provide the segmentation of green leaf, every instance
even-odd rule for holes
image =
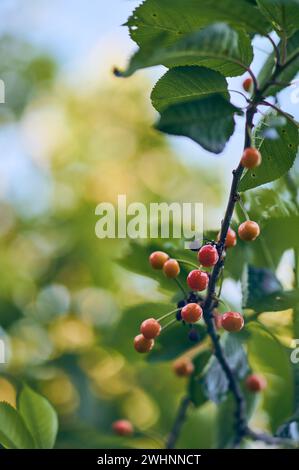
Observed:
[[[290,358],[285,349],[271,333],[269,330],[259,323],[255,322],[249,322],[247,328],[250,335],[247,343],[249,362],[253,371],[264,375],[267,380],[267,387],[263,393],[264,399],[263,406],[268,415],[270,423],[271,431],[275,432],[278,427],[292,414],[293,406],[293,393],[294,385]]]
[[[202,384],[202,378],[204,371],[204,369],[210,359],[211,355],[211,351],[201,351],[196,357],[193,361],[194,369],[194,373],[191,375],[189,383],[189,396],[193,404],[197,407],[201,406],[203,404],[208,400],[204,392]]]
[[[258,268],[249,265],[245,267],[242,279],[243,308],[250,308],[260,312],[265,311],[264,306],[269,312],[272,309],[267,307],[267,301],[271,298],[271,307],[274,302],[272,301],[277,297],[279,297],[282,292],[282,286],[274,274],[270,269]]]
[[[179,66],[196,65],[204,66],[218,71],[227,76],[242,75],[253,59],[253,52],[250,39],[246,34],[241,31],[237,32],[224,23],[217,23],[207,27],[203,30],[197,31],[179,40],[172,45],[162,47],[160,38],[155,44],[151,44],[151,47],[138,50],[131,59],[128,68],[123,72],[118,72],[125,77],[132,75],[136,71],[142,68],[151,67],[157,65],[164,65],[170,68]]]
[[[170,105],[192,101],[209,96],[215,93],[219,93],[225,98],[229,98],[227,87],[227,83],[224,77],[219,73],[204,67],[192,66],[174,68],[170,70],[158,81],[153,90],[151,96],[153,106],[160,112],[167,108]]]
[[[287,173],[293,165],[297,154],[299,139],[299,134],[297,125],[287,120],[285,124],[277,126],[275,130],[278,138],[273,139],[265,136],[265,129],[269,128],[269,124],[276,114],[271,112],[262,119],[255,131],[254,136],[255,146],[260,150],[262,157],[262,162],[260,166],[251,170],[247,170],[241,180],[239,187],[239,191],[245,191],[259,186],[277,179]]]
[[[139,6],[134,11],[126,24],[129,28],[131,38],[141,47],[147,46],[158,41],[162,38],[165,44],[170,44],[176,41],[181,36],[207,26],[213,22],[223,21],[233,26],[241,27],[251,33],[259,32],[262,33],[269,30],[270,25],[266,19],[255,6],[250,5],[246,0],[228,0],[219,2],[219,0],[199,0],[146,0]]]
[[[270,74],[273,70],[275,63],[275,55],[273,51],[268,57],[262,68],[259,73],[258,78],[258,82],[261,88],[262,88],[269,79]],[[283,83],[281,84],[286,84],[291,82],[297,74],[299,69],[299,54],[296,59],[291,62],[291,64],[280,73],[277,81]],[[286,61],[293,57],[299,53],[299,31],[298,31],[291,37],[290,37],[287,43],[287,48]],[[269,96],[274,96],[285,87],[283,86],[272,85],[274,86],[269,87],[266,94]],[[278,44],[280,51],[282,47],[282,40]]]
[[[18,412],[9,404],[4,402],[0,402],[0,442],[3,447],[10,449],[31,449],[35,447],[32,437],[29,432],[22,418]]]
[[[56,412],[48,400],[28,387],[29,386],[24,386],[19,397],[19,411],[26,425],[33,437],[36,447],[40,449],[50,449],[54,446],[58,428],[58,421]]]
[[[204,391],[208,398],[216,403],[219,403],[223,401],[227,395],[229,384],[226,376],[217,358],[213,356],[207,365],[205,373],[202,380]],[[225,356],[229,363],[231,368],[237,379],[242,379],[248,371],[247,357],[239,338],[233,334],[225,334],[221,338],[221,342]]]
[[[188,325],[184,325],[183,323],[178,321],[173,325],[169,327],[156,339],[154,348],[147,356],[149,362],[156,362],[173,360],[188,350],[194,347],[195,343],[190,340],[188,336],[190,329]],[[206,336],[206,328],[200,324],[193,325],[193,329],[196,330],[201,340]]]
[[[189,137],[210,152],[219,153],[224,149],[226,143],[234,131],[234,113],[238,110],[220,95],[214,95],[194,102],[177,104],[171,106],[161,113],[161,117],[155,128],[169,134],[185,136]]]
[[[233,446],[236,433],[235,427],[236,425],[235,413],[236,409],[236,402],[234,397],[230,393],[224,402],[221,403],[218,408],[217,419],[217,448],[221,449],[230,448]],[[258,394],[252,393],[248,391],[245,387],[242,387],[242,392],[244,397],[246,401],[246,412],[247,420],[249,420],[253,414],[257,406],[258,398]]]
[[[298,28],[299,22],[299,0],[257,0],[257,4],[262,12],[271,22],[273,26],[277,33],[281,35],[285,34],[290,37]]]

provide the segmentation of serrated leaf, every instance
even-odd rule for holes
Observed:
[[[202,379],[202,381],[204,392],[208,398],[216,403],[221,403],[227,395],[229,388],[229,384],[226,376],[217,358],[213,356],[207,365],[205,374]],[[221,342],[224,354],[229,363],[232,370],[237,380],[238,379],[242,379],[248,371],[247,357],[241,342],[234,334],[225,334],[221,338]]]
[[[254,372],[263,374],[267,381],[267,387],[263,393],[264,397],[263,406],[269,418],[269,422],[272,432],[275,432],[278,427],[291,415],[293,407],[293,391],[294,387],[291,363],[289,355],[274,335],[265,327],[259,323],[255,322],[249,322],[247,328],[250,335],[247,343],[249,363]]]
[[[216,70],[227,76],[242,75],[253,59],[253,52],[250,39],[245,33],[231,29],[227,24],[221,23],[216,23],[182,38],[170,46],[160,46],[164,42],[162,36],[148,48],[142,48],[137,51],[131,59],[127,70],[118,73],[125,77],[132,75],[137,70],[158,65],[163,65],[169,68],[180,66],[190,66],[194,65],[203,66]]]
[[[169,107],[161,113],[161,117],[155,128],[169,134],[189,137],[210,152],[219,153],[224,149],[226,143],[234,131],[234,114],[238,110],[220,95],[215,95],[192,102],[173,105]]]
[[[185,325],[181,322],[177,322],[169,327],[156,339],[154,348],[147,356],[148,362],[156,362],[173,360],[188,350],[194,347],[195,343],[190,340],[188,336],[190,329],[188,325]],[[200,338],[200,341],[204,339],[206,335],[206,330],[204,326],[200,324],[195,324],[192,329],[196,330]]]
[[[264,306],[267,305],[267,300],[273,304],[273,300],[279,295],[282,294],[282,285],[270,269],[258,268],[249,265],[245,267],[242,280],[243,308],[250,308],[260,312],[263,311]],[[269,312],[271,309],[266,307]]]
[[[230,25],[244,28],[248,32],[253,33],[258,32],[262,33],[269,30],[270,25],[266,19],[255,6],[250,5],[246,0],[227,0],[220,3],[219,0],[201,0],[199,5],[198,0],[158,0],[146,0],[141,5],[136,8],[126,24],[129,28],[131,38],[141,47],[147,46],[152,43],[156,43],[161,37],[161,32],[166,45],[174,42],[181,36],[207,26],[213,22],[223,21]]]
[[[9,404],[4,402],[0,402],[0,442],[2,446],[8,449],[31,449],[35,448],[34,442],[32,437],[25,424],[23,419],[16,409],[15,409]]]
[[[257,4],[262,12],[271,22],[273,26],[277,33],[281,35],[285,34],[290,37],[298,28],[299,22],[299,0],[257,0]]]
[[[277,81],[283,84],[289,83],[294,79],[298,72],[299,68],[299,54],[296,59],[292,61],[290,65],[279,74]],[[268,57],[266,61],[260,71],[258,77],[258,82],[261,88],[264,86],[273,70],[275,63],[275,55],[273,51]],[[289,39],[287,43],[287,48],[286,61],[293,57],[299,53],[299,31],[296,31]],[[269,87],[266,94],[269,96],[274,96],[285,87],[274,85]],[[278,44],[280,51],[282,47],[282,40]]]
[[[268,113],[261,121],[257,127],[254,136],[255,146],[260,150],[262,157],[262,162],[260,166],[251,170],[247,170],[241,180],[239,187],[239,191],[246,191],[277,179],[287,173],[293,165],[297,154],[299,141],[299,134],[297,125],[289,121],[283,126],[276,127],[276,132],[280,138],[274,139],[265,138],[264,130],[268,128],[269,119],[273,118],[274,113]]]
[[[197,100],[211,95],[215,93],[221,94],[225,98],[229,98],[229,94],[227,90],[227,83],[224,77],[219,73],[204,67],[192,66],[177,67],[170,70],[159,80],[152,91],[151,98],[153,106],[160,112],[171,105],[181,103]]]
[[[29,386],[24,386],[19,397],[18,409],[26,425],[33,437],[36,447],[40,449],[50,449],[54,446],[58,428],[58,421],[56,412],[48,400],[28,387]]]

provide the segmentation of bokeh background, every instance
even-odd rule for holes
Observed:
[[[155,447],[163,445],[161,439],[170,429],[178,403],[186,385],[185,380],[175,377],[169,363],[148,363],[132,351],[132,340],[138,325],[129,317],[139,303],[170,301],[170,294],[158,288],[155,281],[129,272],[116,261],[128,250],[128,240],[98,240],[95,235],[95,207],[102,201],[116,203],[118,194],[126,194],[128,202],[197,201],[204,203],[205,229],[218,229],[225,204],[231,172],[239,158],[242,145],[242,118],[238,123],[236,132],[222,155],[215,157],[184,138],[166,138],[150,128],[156,117],[149,99],[151,86],[164,70],[158,68],[139,73],[127,80],[114,78],[111,72],[113,65],[124,66],[134,47],[123,24],[137,2],[126,0],[98,0],[91,2],[80,0],[0,0],[0,77],[5,83],[5,103],[0,105],[0,337],[6,343],[6,364],[0,366],[0,399],[15,404],[17,388],[24,380],[49,398],[59,413],[60,429],[56,447]],[[183,447],[210,447],[213,443],[215,407],[208,403],[190,416],[178,444]],[[112,435],[110,423],[119,418],[130,418],[138,431],[132,439],[123,440]],[[227,280],[223,295],[237,307],[240,301],[239,285]],[[260,67],[270,44],[257,39],[254,71]],[[290,90],[279,97],[291,113],[298,114],[296,103],[290,102]],[[242,76],[231,80],[230,89],[241,90]],[[243,105],[242,97],[232,94],[235,103]],[[259,424],[263,424],[264,415],[258,415]]]

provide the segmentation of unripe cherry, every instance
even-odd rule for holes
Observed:
[[[255,393],[258,392],[259,392],[265,389],[267,385],[266,379],[265,378],[261,376],[256,374],[251,374],[253,375],[249,375],[246,379],[245,384],[248,390]]]
[[[176,375],[181,377],[185,377],[189,376],[193,373],[194,369],[194,366],[190,359],[185,358],[181,358],[174,362],[173,367],[173,369]]]
[[[148,339],[143,336],[143,334],[138,334],[134,339],[134,346],[135,350],[139,353],[146,353],[150,351],[153,348],[154,344],[154,340],[152,339]]]
[[[134,430],[132,423],[130,421],[123,419],[122,420],[118,420],[112,423],[112,428],[115,434],[119,435],[120,436],[129,436],[133,434]]]
[[[217,262],[219,258],[219,256],[217,250],[214,246],[210,245],[205,245],[199,250],[198,255],[198,259],[201,265],[205,267],[209,267],[214,266]]]
[[[198,304],[194,303],[190,303],[183,307],[183,308],[181,312],[182,318],[182,319],[188,323],[194,323],[198,321],[202,316],[203,311],[202,310],[202,309]]]
[[[223,314],[221,318],[221,322],[222,326],[226,331],[233,332],[237,332],[241,330],[243,328],[244,324],[244,320],[243,316],[239,313],[230,311]]]
[[[246,92],[250,92],[252,87],[253,81],[251,77],[246,78],[243,82],[243,88]]]
[[[153,339],[159,335],[161,331],[161,326],[159,322],[155,319],[153,318],[149,318],[142,322],[141,326],[140,327],[140,331],[146,339]]]
[[[260,233],[260,229],[259,225],[255,222],[253,221],[247,220],[240,225],[238,229],[238,234],[240,238],[244,241],[253,241],[258,237]]]
[[[226,248],[230,248],[235,246],[237,242],[237,238],[236,233],[233,229],[229,228],[227,234],[225,242],[225,246]]]
[[[191,289],[195,291],[202,291],[206,289],[208,285],[209,281],[209,277],[207,273],[198,269],[199,270],[194,270],[189,273],[187,279],[187,283],[190,288]]]
[[[154,269],[162,269],[164,264],[169,258],[168,254],[164,253],[166,252],[158,251],[156,251],[152,253],[149,258],[149,261],[151,265]]]
[[[166,261],[163,266],[163,271],[166,277],[171,278],[175,278],[179,275],[180,271],[180,267],[178,262],[174,259],[170,259]]]
[[[262,157],[260,151],[253,147],[249,147],[244,150],[241,160],[241,164],[244,168],[251,169],[256,167],[260,165],[262,161]]]

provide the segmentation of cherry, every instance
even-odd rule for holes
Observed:
[[[226,237],[225,242],[225,246],[226,248],[230,248],[235,246],[237,242],[237,238],[236,233],[234,230],[229,227]],[[220,237],[220,232],[217,237],[217,241],[219,241]]]
[[[247,220],[240,225],[238,229],[238,234],[240,238],[244,241],[253,241],[259,236],[260,232],[260,228],[258,224],[257,223],[253,221]]]
[[[193,290],[198,291],[202,291],[206,289],[208,285],[209,281],[209,277],[207,273],[202,271],[198,269],[199,270],[194,270],[189,273],[187,279],[187,283],[189,287]]]
[[[134,347],[137,352],[142,353],[146,353],[150,351],[153,348],[154,344],[154,340],[152,339],[148,339],[143,336],[143,334],[138,334],[134,339]]]
[[[132,435],[134,431],[132,423],[130,421],[123,419],[119,420],[118,420],[112,423],[112,428],[115,434],[122,436],[127,436]]]
[[[155,319],[153,318],[149,318],[142,322],[141,326],[140,327],[140,331],[146,339],[153,339],[159,335],[161,331],[161,326],[159,322]]]
[[[219,330],[222,326],[222,317],[218,312],[218,310],[214,309],[212,313],[213,316],[216,329]]]
[[[149,261],[151,265],[154,269],[162,269],[164,264],[169,258],[169,256],[164,252],[160,251],[156,251],[152,253],[149,258]]]
[[[246,92],[250,92],[251,90],[253,81],[251,77],[246,78],[243,82],[243,88]]]
[[[223,328],[227,331],[232,332],[236,332],[240,331],[243,327],[244,325],[244,321],[243,317],[240,313],[236,312],[231,312],[231,311],[223,314],[221,318],[221,323]]]
[[[188,323],[194,323],[198,321],[202,316],[202,309],[198,304],[194,303],[190,303],[183,307],[183,308],[181,312],[182,318],[182,319]]]
[[[219,256],[217,250],[214,246],[210,245],[205,245],[199,250],[198,255],[198,259],[201,265],[205,267],[209,267],[214,266],[217,262],[219,258]]]
[[[260,165],[262,160],[262,158],[261,154],[258,149],[251,147],[249,147],[244,150],[241,160],[241,165],[245,168],[251,169],[256,167]]]
[[[188,337],[190,341],[194,342],[198,342],[200,339],[200,337],[198,333],[195,329],[191,329],[188,334]]]
[[[190,359],[185,358],[181,358],[174,362],[173,367],[175,374],[181,377],[184,377],[189,376],[193,373],[194,369],[194,366]]]
[[[249,375],[246,379],[245,384],[248,390],[252,392],[259,392],[265,389],[267,385],[266,379],[265,378],[261,376],[256,374],[251,374],[253,375]]]
[[[163,271],[167,278],[174,278],[178,276],[180,272],[180,267],[178,262],[174,259],[170,259],[166,261],[163,266]]]

